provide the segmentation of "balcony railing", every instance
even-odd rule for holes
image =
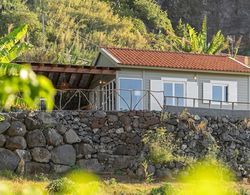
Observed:
[[[102,90],[80,89],[69,89],[67,90],[58,90],[57,94],[55,98],[55,110],[99,110],[112,111],[121,110],[121,103],[122,105],[122,110],[150,110],[151,108],[150,101],[154,100],[159,108],[162,110],[166,109],[170,106],[182,107],[186,107],[216,109],[239,110],[250,110],[250,102],[241,102],[219,101],[207,99],[195,98],[184,97],[168,96],[164,96],[164,92],[145,90],[129,90],[121,89],[107,90],[109,89]],[[162,97],[159,100],[159,96]],[[126,97],[123,95],[126,94]]]

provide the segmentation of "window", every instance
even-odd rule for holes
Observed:
[[[185,101],[184,98],[181,98],[182,97],[184,97],[184,83],[174,82],[166,82],[168,83],[164,83],[164,93],[166,105],[179,106],[183,106],[185,105]],[[173,98],[175,97],[180,97],[180,98]]]
[[[120,84],[119,103],[119,109],[122,110],[128,110],[130,109],[141,110],[143,109],[142,96],[143,96],[142,91],[142,79],[135,79],[121,78],[120,80]]]
[[[212,99],[213,101],[217,101],[219,103],[220,101],[227,102],[228,102],[228,86],[226,85],[222,85],[214,84],[212,87]]]

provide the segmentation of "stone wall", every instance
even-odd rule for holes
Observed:
[[[150,129],[155,129],[158,127],[166,127],[168,131],[172,133],[176,141],[177,148],[174,153],[195,158],[200,158],[206,155],[213,144],[216,144],[219,148],[218,156],[226,162],[236,173],[237,177],[249,177],[250,173],[250,122],[246,120],[229,119],[225,117],[201,117],[197,115],[193,116],[187,113],[181,115],[166,113],[163,115],[158,112],[111,112],[107,113],[100,111],[95,112],[85,111],[65,111],[49,113],[40,112],[24,113],[13,113],[5,114],[5,120],[0,123],[0,170],[7,169],[24,174],[49,173],[55,172],[62,173],[74,167],[79,167],[97,172],[106,173],[113,173],[122,172],[131,176],[143,176],[141,164],[146,158],[148,149],[142,142],[142,136]],[[166,176],[171,177],[183,168],[185,164],[181,162],[173,161],[163,165],[157,164],[149,164],[148,171],[156,176],[161,177]]]

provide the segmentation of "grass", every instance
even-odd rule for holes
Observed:
[[[100,192],[97,194],[106,195],[110,195],[114,194],[118,195],[122,194],[123,195],[143,195],[150,194],[151,190],[154,189],[158,188],[164,185],[165,183],[166,182],[162,182],[146,183],[133,181],[133,184],[128,181],[124,182],[118,181],[116,179],[112,178],[110,179],[101,179],[100,184]],[[4,177],[0,177],[0,182],[2,185],[2,183],[6,184],[13,190],[14,194],[22,189],[29,187],[37,187],[44,190],[47,195],[47,193],[46,188],[51,180],[46,180],[41,181],[23,178],[18,177],[8,178]],[[240,192],[240,189],[244,189],[245,192],[250,192],[250,184],[238,183],[229,183],[229,186],[233,186],[237,187]],[[182,188],[185,184],[175,182],[171,182],[169,183],[173,188],[178,189]],[[1,185],[0,186],[1,189]]]

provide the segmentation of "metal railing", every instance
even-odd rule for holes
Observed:
[[[250,102],[237,102],[227,101],[215,100],[199,98],[180,97],[174,96],[164,96],[164,106],[168,106],[187,107],[194,107],[192,108],[198,107],[202,108],[219,109],[242,110],[250,110]],[[172,102],[172,104],[167,103],[170,102],[167,100],[171,100]],[[189,101],[188,105],[187,102],[187,101]]]
[[[64,90],[58,90],[55,99],[55,110],[104,110],[108,111],[125,110],[151,110],[151,101],[154,101],[157,106],[162,110],[167,108],[169,106],[201,108],[218,109],[241,110],[250,110],[250,102],[239,102],[221,101],[208,99],[196,98],[183,97],[171,96],[164,96],[164,92],[159,91],[141,90],[133,90],[119,89],[107,90],[79,89],[68,89]]]

